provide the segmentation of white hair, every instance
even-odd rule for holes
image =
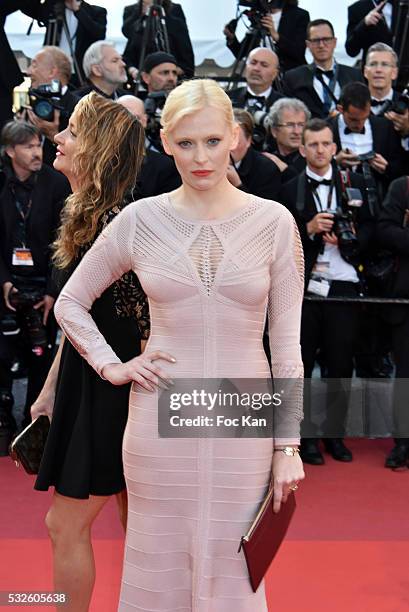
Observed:
[[[88,48],[84,55],[83,60],[83,68],[85,76],[89,79],[91,75],[92,71],[92,66],[97,65],[101,63],[103,59],[103,47],[105,46],[115,48],[115,43],[105,40],[97,41],[91,44]]]

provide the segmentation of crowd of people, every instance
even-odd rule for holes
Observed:
[[[122,33],[128,39],[123,57],[106,37],[106,10],[81,0],[4,1],[0,9],[0,97],[1,107],[0,280],[3,291],[0,336],[0,426],[14,433],[17,427],[13,414],[13,363],[24,363],[29,384],[21,427],[45,413],[53,421],[35,488],[57,490],[47,520],[54,551],[57,590],[70,591],[75,612],[88,610],[95,573],[89,527],[110,495],[117,495],[122,523],[127,525],[124,468],[130,507],[121,610],[134,609],[135,597],[142,609],[190,608],[201,611],[200,602],[215,597],[214,611],[224,598],[242,602],[240,610],[265,609],[264,592],[255,599],[242,584],[243,570],[230,559],[230,544],[220,544],[205,575],[217,577],[217,559],[227,557],[238,583],[222,578],[216,594],[196,576],[192,596],[186,575],[188,554],[204,564],[205,550],[190,551],[188,539],[181,541],[178,554],[161,534],[172,530],[177,504],[168,508],[163,491],[167,472],[174,468],[181,476],[174,484],[185,506],[183,538],[195,520],[203,537],[222,535],[209,505],[197,518],[195,503],[203,503],[200,486],[219,495],[204,463],[215,456],[226,466],[220,487],[236,488],[235,475],[246,481],[246,456],[259,471],[258,488],[229,537],[234,539],[261,499],[273,464],[277,507],[304,477],[297,450],[305,463],[323,465],[320,439],[333,459],[347,463],[354,458],[345,441],[352,377],[395,378],[393,413],[395,443],[384,465],[398,469],[409,462],[409,415],[405,382],[409,375],[409,233],[409,97],[394,88],[400,67],[392,35],[399,3],[359,0],[348,8],[347,54],[362,57],[357,67],[342,65],[335,57],[337,41],[334,24],[325,19],[314,19],[293,0],[272,3],[261,17],[260,28],[238,41],[232,21],[223,30],[233,58],[243,58],[243,81],[223,89],[213,81],[194,79],[194,54],[182,5],[164,0],[161,10],[169,37],[166,50],[144,35],[154,2],[142,0],[124,9]],[[169,444],[159,462],[161,444],[151,433],[155,418],[152,395],[160,381],[172,385],[172,376],[265,376],[267,359],[276,377],[304,378],[304,417],[300,434],[248,444],[232,468],[237,447],[186,443],[183,456],[178,457],[180,446]],[[30,62],[30,104],[12,113],[12,90],[23,79],[4,32],[5,17],[19,9],[46,27],[45,43]],[[318,368],[328,384],[324,423],[315,422],[312,380]],[[182,581],[170,601],[147,577],[153,566],[170,573],[163,583]],[[296,433],[301,417],[298,405],[288,418]],[[198,483],[189,472],[189,461],[197,461]],[[262,358],[253,330],[261,327]],[[168,561],[158,559],[158,546],[166,546]],[[149,563],[137,552],[147,545],[151,556]],[[227,521],[229,497],[218,519]],[[56,352],[58,324],[64,334]],[[120,458],[124,431],[124,467]],[[313,62],[305,62],[307,47]],[[306,270],[302,284],[302,255]]]

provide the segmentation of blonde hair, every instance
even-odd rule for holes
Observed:
[[[54,244],[55,250],[54,259],[58,267],[64,268],[70,265],[78,255],[81,248],[94,240],[100,227],[100,222],[105,212],[123,203],[125,194],[133,188],[140,170],[144,154],[144,130],[139,122],[125,107],[92,92],[79,101],[74,111],[77,127],[77,150],[74,155],[72,170],[78,180],[79,189],[67,199],[63,212],[61,225],[58,237]]]
[[[163,109],[161,117],[161,124],[165,135],[172,131],[176,124],[183,118],[207,107],[215,108],[220,110],[224,113],[226,122],[232,129],[235,122],[233,114],[232,104],[230,99],[222,88],[214,81],[210,79],[193,79],[182,83],[170,92]]]

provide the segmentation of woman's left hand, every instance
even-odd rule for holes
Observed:
[[[292,487],[297,487],[299,482],[305,478],[305,475],[302,461],[298,453],[293,456],[288,456],[281,451],[276,450],[273,454],[272,469],[272,486],[274,491],[273,502],[273,508],[274,512],[278,513],[281,507],[281,503],[285,503],[289,495],[293,491]]]

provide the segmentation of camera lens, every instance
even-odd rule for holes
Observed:
[[[45,120],[49,120],[49,117],[53,115],[53,107],[48,100],[40,100],[36,102],[36,103],[33,110],[38,117]]]

